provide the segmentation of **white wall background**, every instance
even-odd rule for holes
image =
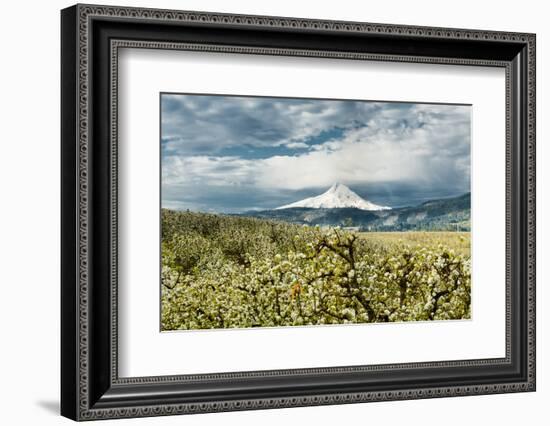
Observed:
[[[73,3],[66,1],[52,0],[47,2],[25,1],[3,4],[0,42],[2,58],[0,69],[0,201],[0,328],[0,417],[5,425],[32,424],[49,425],[70,423],[58,416],[59,390],[59,67],[59,10]],[[546,287],[550,274],[544,264],[550,257],[550,229],[545,220],[550,214],[550,168],[544,165],[550,158],[550,150],[547,144],[550,128],[545,119],[550,113],[548,82],[550,71],[550,34],[544,2],[536,0],[512,1],[507,0],[444,2],[434,0],[361,2],[351,0],[321,1],[271,0],[267,1],[237,0],[147,0],[103,0],[102,4],[111,4],[195,10],[436,26],[533,32],[537,33],[538,161],[538,238],[538,389],[536,393],[348,405],[146,419],[108,421],[101,424],[170,424],[211,425],[304,424],[327,425],[351,423],[422,425],[426,424],[465,425],[489,422],[500,425],[527,424],[544,424],[548,414],[547,404],[550,399],[550,317],[546,308],[550,301],[550,293]]]

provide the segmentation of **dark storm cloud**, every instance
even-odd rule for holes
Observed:
[[[337,128],[347,128],[365,120],[371,112],[380,108],[379,104],[358,102],[310,100],[283,98],[270,98],[182,95],[163,94],[161,98],[162,117],[161,119],[163,147],[168,152],[184,155],[214,155],[227,147],[238,148],[245,146],[258,147],[270,147],[307,141],[324,132]]]

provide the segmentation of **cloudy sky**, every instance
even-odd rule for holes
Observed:
[[[161,94],[161,136],[162,208],[233,213],[257,209],[269,209],[322,193],[336,182],[343,183],[369,201],[393,207],[412,205],[431,199],[459,195],[470,191],[470,106],[456,105],[252,97]]]

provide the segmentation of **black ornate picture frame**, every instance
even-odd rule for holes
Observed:
[[[62,89],[61,154],[62,227],[61,340],[61,414],[75,420],[85,420],[256,409],[530,391],[535,391],[535,34],[300,19],[86,5],[76,5],[61,12]],[[505,358],[397,364],[368,365],[190,375],[120,378],[118,374],[117,271],[118,242],[117,127],[118,50],[123,47],[363,60],[501,67],[506,74],[506,354]]]

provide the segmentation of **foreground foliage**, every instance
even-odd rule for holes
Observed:
[[[357,323],[400,321],[463,319],[470,317],[470,262],[469,249],[455,250],[434,241],[433,233],[424,246],[410,244],[410,237],[404,244],[394,238],[385,246],[382,236],[371,240],[368,234],[359,234],[337,229],[322,229],[249,218],[162,210],[162,330]],[[469,234],[461,234],[459,238],[469,238]]]

